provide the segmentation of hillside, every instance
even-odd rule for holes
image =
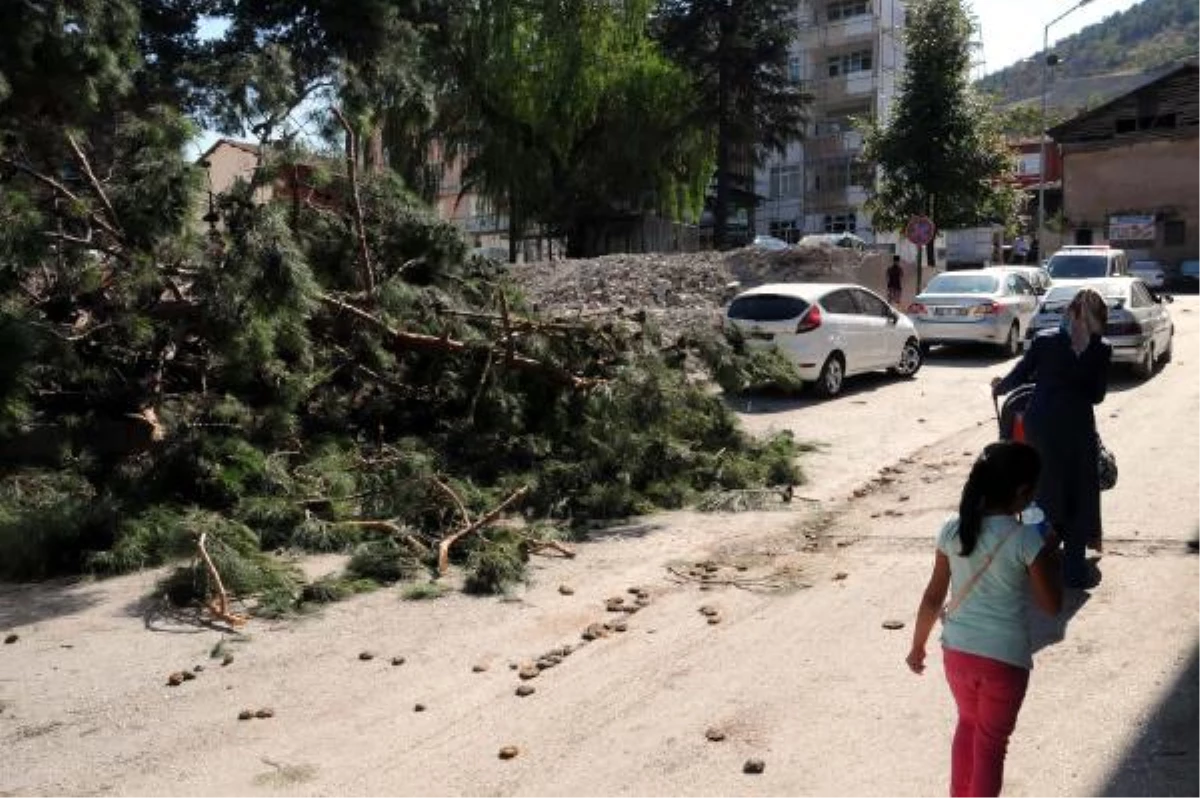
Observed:
[[[1145,0],[1125,11],[1115,14],[1062,40],[1051,50],[1063,60],[1053,71],[1048,103],[1063,112],[1095,105],[1127,90],[1141,81],[1144,75],[1186,58],[1195,56],[1200,45],[1200,16],[1195,0]],[[999,95],[1003,104],[1019,104],[1040,99],[1042,86],[1042,61],[1038,53],[1037,57],[1017,63],[982,78],[976,83],[981,89]]]

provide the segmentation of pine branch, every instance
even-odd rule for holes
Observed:
[[[316,296],[322,303],[345,312],[387,334],[395,345],[403,349],[447,353],[464,353],[472,351],[490,352],[495,350],[494,346],[486,344],[475,345],[449,338],[396,330],[381,319],[357,307],[330,295],[322,293]],[[602,379],[580,377],[556,366],[521,355],[514,355],[506,361],[512,368],[540,373],[575,390],[586,390],[603,383]]]
[[[356,139],[354,132],[341,110],[334,106],[333,112],[346,133],[346,160],[352,195],[356,232],[358,240],[361,275],[363,286],[368,293],[373,295],[375,290],[375,280],[365,228],[365,221],[361,202],[357,170]]]
[[[102,186],[96,177],[89,161],[71,134],[67,132],[66,137],[75,157],[88,180],[93,190],[105,208],[114,227],[123,239],[123,235],[117,214]]]
[[[507,507],[523,498],[528,492],[530,488],[527,484],[516,491],[491,510],[474,522],[467,525],[457,532],[447,536],[438,544],[438,575],[444,575],[449,568],[449,549],[455,542],[468,535],[475,533],[494,522],[503,512]]]
[[[0,164],[4,164],[37,180],[78,205],[86,207],[86,203],[77,195],[57,180],[41,173],[29,165],[0,154]],[[123,235],[101,216],[94,211],[89,214],[90,220],[120,243],[123,243]]]

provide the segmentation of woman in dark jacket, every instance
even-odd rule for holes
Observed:
[[[1112,347],[1101,338],[1107,322],[1107,307],[1101,295],[1091,288],[1080,289],[1066,310],[1060,328],[1036,335],[1023,357],[1006,377],[992,380],[993,393],[1001,395],[1032,381],[1035,386],[1023,416],[1027,441],[1037,449],[1042,459],[1042,469],[1036,500],[1064,544],[1064,585],[1078,589],[1090,586],[1086,558],[1087,545],[1099,549],[1102,531],[1098,469],[1098,440],[1093,407],[1105,398]]]

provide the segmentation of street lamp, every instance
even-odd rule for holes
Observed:
[[[1043,58],[1040,135],[1039,191],[1038,198],[1037,231],[1039,258],[1042,251],[1042,231],[1045,220],[1045,186],[1047,173],[1046,158],[1046,146],[1047,140],[1046,129],[1048,77],[1049,67],[1058,63],[1058,58],[1049,54],[1048,34],[1050,27],[1084,5],[1088,4],[1092,0],[1081,0],[1045,25],[1043,40]]]

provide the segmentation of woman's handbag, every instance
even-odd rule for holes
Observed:
[[[1099,489],[1103,491],[1110,490],[1116,485],[1118,477],[1118,469],[1114,455],[1104,446],[1097,433],[1098,463]]]

